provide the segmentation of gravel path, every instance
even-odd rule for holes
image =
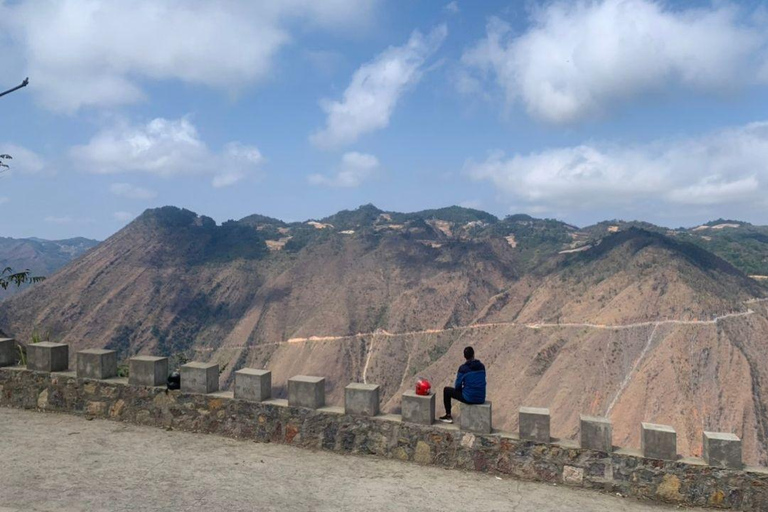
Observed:
[[[88,421],[79,417],[0,408],[0,511],[193,511],[368,511],[391,510],[427,511],[464,510],[535,512],[564,511],[659,511],[668,509],[596,492],[499,478],[492,476],[427,467],[393,461],[303,450],[283,445],[259,444],[206,435],[161,430],[102,420]]]

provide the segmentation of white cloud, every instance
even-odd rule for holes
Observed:
[[[637,97],[673,88],[702,92],[720,93],[768,81],[768,26],[757,16],[750,16],[731,4],[719,2],[703,8],[674,9],[666,3],[653,0],[612,0],[574,2],[555,2],[533,12],[530,28],[517,36],[506,23],[494,18],[488,24],[486,38],[464,53],[461,61],[477,81],[493,77],[509,104],[520,100],[531,116],[552,123],[569,123],[589,117],[603,115],[614,106]],[[460,74],[460,89],[474,89],[477,83]]]
[[[327,176],[320,174],[315,174],[308,176],[308,180],[311,184],[324,186],[348,188],[352,188],[360,186],[364,181],[374,176],[380,167],[380,161],[373,155],[355,152],[349,152],[344,154],[339,168],[335,175],[331,176]]]
[[[157,118],[144,125],[121,123],[98,132],[86,145],[76,146],[70,150],[71,159],[76,165],[89,172],[99,174],[110,174],[134,172],[153,174],[166,177],[181,175],[212,175],[213,187],[230,186],[247,175],[254,173],[263,159],[257,148],[234,142],[227,144],[221,152],[212,152],[201,139],[195,126],[186,118],[174,120]]]
[[[454,0],[449,3],[445,5],[445,10],[452,14],[458,14],[460,11],[460,9],[457,1]]]
[[[116,2],[101,0],[30,0],[0,3],[0,29],[7,40],[3,53],[22,56],[26,75],[32,77],[31,86],[44,105],[52,109],[71,112],[85,106],[102,107],[134,102],[144,98],[143,81],[172,79],[234,92],[264,80],[270,75],[277,52],[292,40],[288,27],[300,21],[311,27],[332,30],[365,24],[372,16],[378,0],[339,0],[325,1],[301,0],[261,1],[235,0],[216,2],[169,0],[137,0],[129,2]]]
[[[226,145],[224,152],[222,156],[224,168],[215,175],[212,181],[212,185],[217,188],[228,186],[233,184],[239,181],[255,169],[262,163],[264,159],[260,152],[256,147],[243,145],[237,142],[233,142]]]
[[[634,146],[591,144],[553,149],[531,154],[506,157],[501,153],[494,153],[482,162],[467,161],[464,171],[474,180],[490,181],[512,204],[540,212],[579,211],[596,212],[607,207],[614,211],[637,211],[646,216],[655,214],[654,208],[659,204],[678,211],[705,206],[756,208],[768,207],[768,121],[715,132],[706,136]]]
[[[415,30],[406,45],[388,48],[369,62],[364,64],[354,73],[350,84],[345,91],[340,101],[323,100],[320,105],[327,115],[326,127],[310,136],[310,141],[319,148],[332,148],[346,145],[354,142],[362,135],[388,126],[390,118],[401,96],[411,87],[419,81],[423,73],[423,67],[428,58],[433,55],[442,44],[447,35],[447,26],[440,25],[425,36]]]
[[[110,190],[114,195],[131,199],[151,199],[157,196],[157,192],[127,183],[115,183],[110,186]]]
[[[126,222],[131,221],[135,217],[132,213],[124,211],[117,211],[113,213],[113,215],[114,219],[120,222]]]

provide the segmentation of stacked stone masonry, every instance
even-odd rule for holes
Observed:
[[[299,382],[302,396],[293,400],[309,401],[309,406],[294,406],[283,400],[260,400],[271,386],[267,370],[256,371],[249,385],[260,388],[254,395],[242,389],[236,398],[230,393],[197,392],[171,391],[159,386],[131,385],[124,379],[95,380],[78,378],[75,372],[50,373],[15,367],[0,368],[0,406],[70,413],[160,427],[208,433],[263,442],[278,442],[306,448],[382,457],[446,467],[603,490],[655,501],[740,510],[768,510],[768,468],[744,468],[741,464],[741,442],[732,434],[704,433],[704,456],[711,465],[699,459],[682,460],[669,452],[672,428],[653,424],[642,424],[643,452],[654,455],[653,459],[628,449],[614,450],[610,445],[610,422],[602,418],[581,417],[581,425],[591,430],[581,436],[582,444],[549,438],[549,412],[545,409],[520,408],[520,435],[501,432],[479,433],[486,425],[469,430],[434,422],[435,395],[403,394],[403,416],[372,414],[373,385],[351,385],[349,389],[361,391],[352,407],[345,409],[320,408],[324,405],[324,379],[303,376],[290,381]],[[191,363],[199,377],[205,377],[205,388],[211,390],[208,380],[211,365]],[[491,412],[489,403],[477,408],[481,423]],[[530,438],[547,439],[542,442],[523,438],[523,434]],[[470,409],[462,405],[461,416]]]

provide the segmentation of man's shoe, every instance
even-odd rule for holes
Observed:
[[[452,416],[447,414],[443,416],[437,419],[442,422],[451,424],[453,423]]]

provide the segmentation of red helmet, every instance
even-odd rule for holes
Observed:
[[[419,378],[416,383],[415,392],[418,395],[422,395],[426,396],[431,394],[431,385],[429,381],[423,378]]]

